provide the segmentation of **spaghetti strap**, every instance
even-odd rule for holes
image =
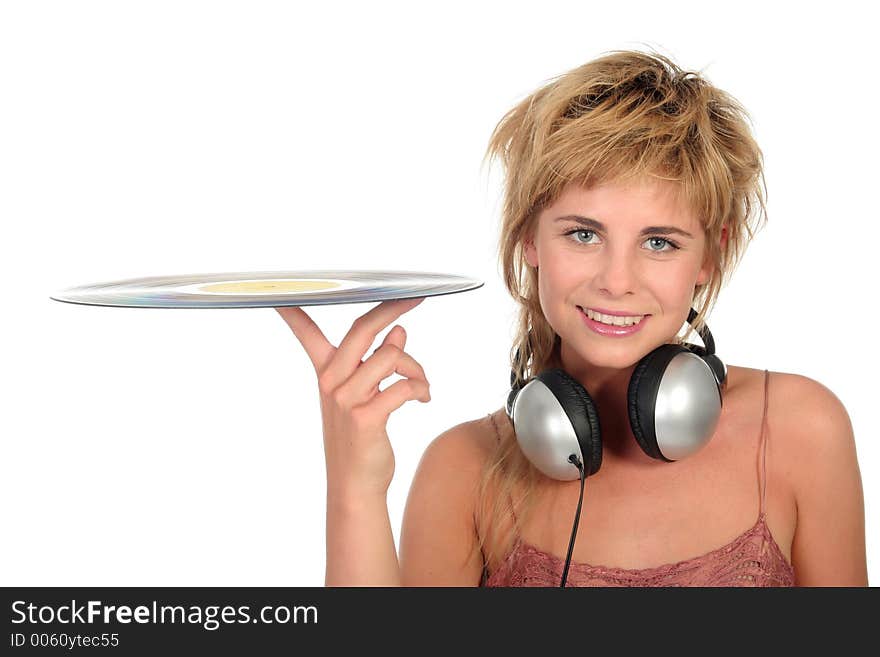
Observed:
[[[487,415],[494,428],[499,445],[501,442],[501,437],[500,432],[493,416],[491,413]]]
[[[500,445],[502,441],[502,438],[493,414],[489,413],[488,417],[495,431],[498,443]],[[508,494],[508,499],[510,511],[514,522],[514,526],[517,527],[518,525],[518,520],[515,513],[513,501],[512,497]]]
[[[767,433],[768,429],[767,420],[769,377],[769,371],[765,369],[764,386],[764,404],[759,445],[761,460],[761,473],[759,479],[759,496],[760,500],[759,513],[759,518],[765,514],[765,509],[766,489],[767,485],[766,478],[766,455]]]

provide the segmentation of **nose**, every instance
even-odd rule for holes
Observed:
[[[594,282],[598,289],[610,297],[621,297],[634,291],[637,274],[635,270],[636,265],[633,254],[623,249],[616,250],[611,249],[605,249],[598,260],[598,268]]]

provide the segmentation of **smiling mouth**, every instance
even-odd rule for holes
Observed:
[[[650,314],[638,315],[612,315],[596,312],[591,309],[577,306],[580,312],[586,317],[595,322],[609,326],[625,327],[637,325],[650,316]]]

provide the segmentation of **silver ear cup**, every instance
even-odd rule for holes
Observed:
[[[719,421],[722,403],[721,396],[716,377],[711,368],[701,357],[689,352],[680,352],[673,357],[663,372],[654,405],[654,431],[659,449],[665,458],[673,461],[682,459],[699,451],[712,437]]]
[[[567,459],[574,453],[583,464],[585,461],[572,424],[557,398],[541,380],[532,378],[518,393],[513,401],[511,415],[517,440],[521,449],[528,459],[545,475],[554,479],[565,481],[580,479],[579,469]]]

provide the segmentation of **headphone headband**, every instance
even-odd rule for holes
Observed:
[[[703,355],[711,355],[715,353],[715,345],[713,337],[706,324],[704,323],[702,328],[698,332],[699,335],[705,346],[701,351],[703,351]],[[693,308],[691,308],[688,315],[687,322],[693,326],[694,326],[693,322],[698,314]],[[696,345],[690,345],[690,343],[686,343],[687,345],[701,349]]]

